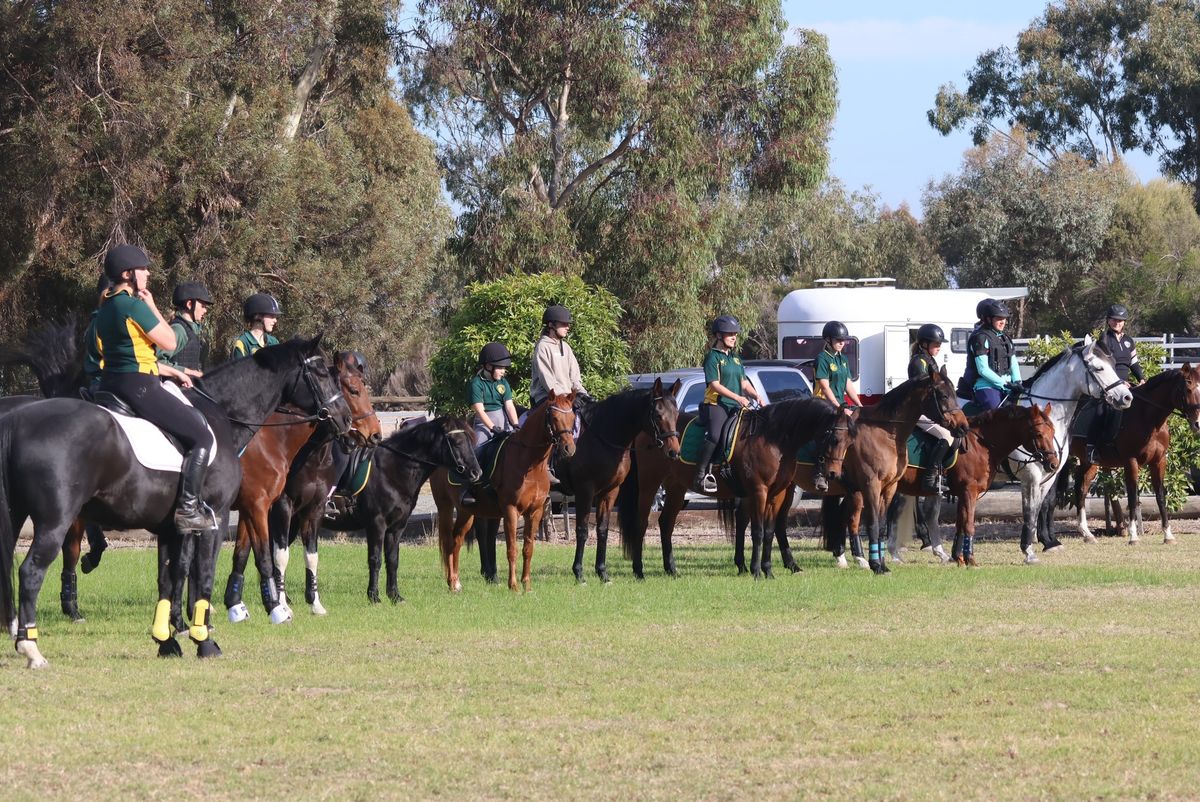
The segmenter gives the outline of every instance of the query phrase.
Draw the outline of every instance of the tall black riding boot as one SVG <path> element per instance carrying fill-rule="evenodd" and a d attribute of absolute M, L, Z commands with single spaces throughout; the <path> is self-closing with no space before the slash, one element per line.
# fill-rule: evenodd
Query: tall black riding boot
<path fill-rule="evenodd" d="M 216 528 L 215 516 L 211 508 L 203 501 L 201 496 L 208 467 L 210 449 L 202 447 L 193 448 L 186 456 L 181 473 L 181 485 L 174 518 L 175 527 L 181 532 L 199 532 L 208 531 Z"/>
<path fill-rule="evenodd" d="M 818 457 L 813 466 L 813 474 L 812 478 L 814 490 L 820 493 L 826 493 L 829 488 L 826 474 L 827 470 L 825 457 Z"/>
<path fill-rule="evenodd" d="M 941 479 L 944 469 L 944 462 L 949 451 L 950 444 L 940 438 L 935 440 L 930 449 L 928 456 L 928 464 L 923 472 L 922 481 L 922 490 L 930 492 L 941 492 Z"/>
<path fill-rule="evenodd" d="M 699 458 L 697 460 L 697 470 L 693 482 L 693 488 L 696 492 L 711 493 L 716 491 L 715 479 L 711 477 L 711 460 L 716 449 L 717 445 L 706 438 L 702 441 Z M 706 483 L 705 479 L 710 480 Z"/>

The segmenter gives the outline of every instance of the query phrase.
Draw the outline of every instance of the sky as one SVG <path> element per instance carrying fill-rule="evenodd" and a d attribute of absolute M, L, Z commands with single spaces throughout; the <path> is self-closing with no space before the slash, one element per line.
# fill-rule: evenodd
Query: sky
<path fill-rule="evenodd" d="M 972 146 L 968 131 L 956 131 L 944 137 L 929 125 L 926 116 L 942 83 L 953 82 L 960 90 L 966 87 L 965 75 L 981 52 L 1003 45 L 1015 46 L 1016 35 L 1045 10 L 1047 0 L 1007 0 L 1003 3 L 968 0 L 911 0 L 907 2 L 859 0 L 842 4 L 807 0 L 783 0 L 783 10 L 790 29 L 809 28 L 826 34 L 838 76 L 839 107 L 830 144 L 830 172 L 851 189 L 869 188 L 893 209 L 906 202 L 915 214 L 921 214 L 921 195 L 928 182 L 959 171 L 963 152 Z M 1128 154 L 1126 160 L 1144 182 L 1159 174 L 1154 159 L 1140 152 Z"/>

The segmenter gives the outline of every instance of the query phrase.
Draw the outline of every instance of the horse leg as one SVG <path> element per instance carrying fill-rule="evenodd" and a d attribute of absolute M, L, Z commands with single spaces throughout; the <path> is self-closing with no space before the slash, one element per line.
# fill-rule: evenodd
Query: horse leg
<path fill-rule="evenodd" d="M 522 569 L 521 582 L 526 593 L 531 592 L 531 566 L 536 535 L 539 530 L 545 506 L 535 505 L 524 516 L 524 535 L 522 555 Z"/>
<path fill-rule="evenodd" d="M 174 636 L 176 630 L 173 626 L 173 602 L 176 579 L 174 572 L 178 564 L 178 551 L 181 540 L 176 532 L 169 535 L 160 535 L 157 540 L 159 600 L 157 604 L 151 631 L 152 638 L 158 645 L 158 657 L 182 657 L 182 651 Z"/>
<path fill-rule="evenodd" d="M 941 496 L 933 495 L 918 499 L 918 522 L 924 524 L 924 528 L 930 543 L 932 553 L 943 563 L 947 563 L 951 560 L 945 549 L 940 520 L 941 508 Z"/>
<path fill-rule="evenodd" d="M 37 599 L 47 572 L 58 555 L 72 519 L 50 521 L 43 523 L 35 522 L 33 542 L 19 569 L 19 605 L 16 651 L 26 658 L 28 669 L 43 669 L 49 664 L 38 649 Z"/>
<path fill-rule="evenodd" d="M 1139 470 L 1136 458 L 1127 461 L 1125 468 L 1124 475 L 1128 504 L 1129 531 L 1128 544 L 1133 545 L 1139 541 L 1140 532 L 1142 528 L 1142 512 L 1138 487 Z"/>
<path fill-rule="evenodd" d="M 595 570 L 597 575 L 603 583 L 607 584 L 611 583 L 606 564 L 606 556 L 609 525 L 616 493 L 614 492 L 600 499 L 596 506 L 596 522 L 597 540 Z"/>
<path fill-rule="evenodd" d="M 81 543 L 84 535 L 84 523 L 79 519 L 75 519 L 69 528 L 62 547 L 62 563 L 60 600 L 62 612 L 74 622 L 79 623 L 85 620 L 78 607 L 78 599 L 76 567 L 80 560 Z"/>
<path fill-rule="evenodd" d="M 371 604 L 380 604 L 380 597 L 378 588 L 380 568 L 382 563 L 383 540 L 385 532 L 385 524 L 380 515 L 375 517 L 371 520 L 367 530 L 368 558 L 368 599 Z"/>
<path fill-rule="evenodd" d="M 211 635 L 211 598 L 215 584 L 216 564 L 213 540 L 220 540 L 222 530 L 204 532 L 198 536 L 188 535 L 183 549 L 184 555 L 182 559 L 186 566 L 189 547 L 194 551 L 189 573 L 193 602 L 189 636 L 196 645 L 198 658 L 209 658 L 221 656 L 221 650 Z M 217 516 L 220 521 L 225 516 Z"/>
<path fill-rule="evenodd" d="M 80 560 L 80 567 L 84 574 L 88 574 L 98 566 L 108 545 L 106 537 L 102 529 L 97 525 L 90 523 L 84 524 L 89 550 Z"/>
<path fill-rule="evenodd" d="M 250 514 L 239 516 L 237 535 L 233 552 L 231 573 L 228 578 L 223 600 L 228 612 L 229 622 L 237 623 L 249 620 L 250 613 L 243 600 L 244 582 L 244 574 L 249 559 L 251 534 Z"/>
<path fill-rule="evenodd" d="M 589 526 L 589 519 L 592 507 L 592 493 L 589 487 L 581 487 L 576 490 L 575 500 L 576 514 L 575 528 L 576 544 L 574 560 L 572 570 L 578 584 L 586 584 L 583 561 Z M 599 516 L 597 516 L 597 524 L 599 529 Z"/>
<path fill-rule="evenodd" d="M 897 531 L 899 519 L 905 507 L 904 497 L 897 493 L 886 509 L 884 523 L 884 536 L 886 540 L 886 548 L 896 562 L 903 562 L 900 556 Z"/>
<path fill-rule="evenodd" d="M 788 516 L 794 501 L 795 485 L 789 484 L 777 508 L 773 523 L 775 539 L 780 551 L 782 564 L 792 573 L 798 573 L 802 570 L 792 553 L 787 535 L 787 528 Z"/>
<path fill-rule="evenodd" d="M 1042 543 L 1044 551 L 1051 552 L 1064 548 L 1063 544 L 1055 537 L 1053 524 L 1057 498 L 1057 489 L 1055 480 L 1049 480 L 1045 488 L 1043 500 L 1038 509 L 1038 540 Z"/>
<path fill-rule="evenodd" d="M 389 599 L 394 605 L 405 601 L 398 588 L 398 552 L 400 538 L 403 530 L 402 526 L 397 525 L 389 528 L 384 535 L 385 557 L 385 564 L 387 572 L 387 585 L 386 592 Z"/>
<path fill-rule="evenodd" d="M 854 493 L 844 502 L 846 511 L 845 528 L 848 535 L 852 554 L 860 568 L 869 569 L 869 562 L 863 548 L 861 537 L 861 523 L 864 506 L 863 493 Z"/>
<path fill-rule="evenodd" d="M 956 546 L 959 557 L 958 564 L 965 566 L 978 566 L 974 550 L 975 523 L 976 507 L 980 492 L 986 490 L 986 486 L 979 488 L 967 488 L 960 499 L 958 510 L 958 526 L 962 532 L 961 543 L 956 539 Z"/>
<path fill-rule="evenodd" d="M 743 504 L 739 503 L 735 505 L 735 517 L 734 556 L 734 564 L 738 571 L 738 575 L 746 574 L 748 570 L 745 559 L 745 536 L 750 520 Z"/>
<path fill-rule="evenodd" d="M 497 543 L 501 521 L 496 518 L 476 518 L 475 527 L 476 542 L 479 549 L 481 574 L 488 584 L 498 584 Z"/>
<path fill-rule="evenodd" d="M 447 540 L 443 543 L 447 582 L 449 590 L 456 593 L 461 591 L 462 587 L 459 570 L 461 549 L 467 533 L 474 527 L 476 532 L 489 530 L 490 520 L 479 517 L 464 509 L 459 509 L 453 523 L 453 527 Z"/>
<path fill-rule="evenodd" d="M 685 498 L 685 490 L 679 487 L 670 487 L 666 489 L 663 507 L 659 519 L 660 538 L 664 571 L 669 576 L 674 577 L 678 576 L 673 553 L 672 542 L 673 529 L 678 515 L 682 508 Z"/>
<path fill-rule="evenodd" d="M 519 593 L 516 570 L 517 552 L 516 538 L 518 523 L 518 513 L 515 507 L 511 505 L 505 505 L 502 511 L 506 542 L 506 551 L 508 560 L 509 574 L 508 586 L 511 591 Z"/>
<path fill-rule="evenodd" d="M 1175 544 L 1175 538 L 1172 532 L 1168 515 L 1167 501 L 1165 487 L 1166 460 L 1165 456 L 1148 462 L 1147 469 L 1149 470 L 1158 508 L 1163 535 L 1164 544 Z"/>
<path fill-rule="evenodd" d="M 275 577 L 276 564 L 274 559 L 267 518 L 267 507 L 256 503 L 251 510 L 244 512 L 239 521 L 239 535 L 242 519 L 247 520 L 248 538 L 252 548 L 256 566 L 260 580 L 260 591 L 263 604 L 272 624 L 286 623 L 292 621 L 292 612 L 282 601 L 277 588 Z"/>
<path fill-rule="evenodd" d="M 1096 539 L 1088 523 L 1086 511 L 1086 492 L 1098 470 L 1098 466 L 1089 463 L 1085 466 L 1082 462 L 1074 471 L 1075 486 L 1072 495 L 1072 499 L 1077 509 L 1077 529 L 1085 543 L 1095 543 Z"/>
<path fill-rule="evenodd" d="M 1032 471 L 1027 471 L 1022 474 L 1022 525 L 1020 546 L 1024 559 L 1025 564 L 1034 564 L 1040 562 L 1033 549 L 1033 545 L 1041 503 L 1043 496 L 1038 490 L 1037 478 Z"/>
<path fill-rule="evenodd" d="M 302 541 L 305 554 L 305 600 L 310 606 L 312 613 L 316 615 L 326 615 L 327 611 L 320 600 L 317 577 L 319 560 L 318 545 L 318 533 L 315 527 L 310 531 L 306 531 Z M 285 555 L 288 549 L 283 549 Z M 283 566 L 287 563 L 286 557 Z"/>

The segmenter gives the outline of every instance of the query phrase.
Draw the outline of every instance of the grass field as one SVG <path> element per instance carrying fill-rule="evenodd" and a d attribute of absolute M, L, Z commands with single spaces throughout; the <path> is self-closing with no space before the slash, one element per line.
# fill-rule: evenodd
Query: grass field
<path fill-rule="evenodd" d="M 464 593 L 447 594 L 432 547 L 404 547 L 401 556 L 403 606 L 366 604 L 365 548 L 355 543 L 323 547 L 321 571 L 327 617 L 313 617 L 299 598 L 293 625 L 271 627 L 259 605 L 247 624 L 216 623 L 224 658 L 200 663 L 184 637 L 184 660 L 157 660 L 148 633 L 153 608 L 152 551 L 110 550 L 98 572 L 80 579 L 86 623 L 72 626 L 57 610 L 57 574 L 46 583 L 40 626 L 49 669 L 31 673 L 11 649 L 0 665 L 3 798 L 410 799 L 799 799 L 1196 799 L 1200 791 L 1200 534 L 1169 547 L 1147 541 L 1134 549 L 1113 538 L 1087 548 L 1077 541 L 1036 567 L 1019 566 L 1013 542 L 980 545 L 981 570 L 943 568 L 918 555 L 883 579 L 859 570 L 836 571 L 808 539 L 798 551 L 806 572 L 757 583 L 733 575 L 726 546 L 692 546 L 677 553 L 682 579 L 635 582 L 617 551 L 613 585 L 574 585 L 567 547 L 538 545 L 532 594 L 519 596 L 479 580 L 475 554 L 464 556 Z M 302 560 L 293 559 L 292 587 L 302 587 Z M 230 562 L 226 548 L 219 571 L 218 602 Z"/>

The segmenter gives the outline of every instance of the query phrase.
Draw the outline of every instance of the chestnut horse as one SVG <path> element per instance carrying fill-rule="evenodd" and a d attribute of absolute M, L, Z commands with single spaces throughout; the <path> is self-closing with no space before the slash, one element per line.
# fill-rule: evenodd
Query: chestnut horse
<path fill-rule="evenodd" d="M 452 592 L 460 592 L 459 558 L 464 539 L 472 531 L 476 517 L 503 520 L 506 534 L 510 591 L 520 591 L 516 574 L 516 534 L 518 519 L 524 518 L 524 536 L 521 582 L 527 593 L 531 588 L 531 564 L 535 538 L 539 529 L 550 486 L 548 463 L 552 453 L 557 448 L 564 457 L 574 456 L 576 445 L 573 432 L 575 425 L 574 392 L 561 395 L 551 392 L 549 398 L 531 410 L 521 428 L 504 441 L 490 477 L 486 476 L 487 465 L 482 466 L 488 483 L 474 503 L 464 505 L 462 489 L 451 484 L 447 470 L 439 469 L 431 475 L 430 486 L 437 506 L 439 538 L 447 583 Z"/>
<path fill-rule="evenodd" d="M 227 582 L 224 600 L 230 622 L 247 621 L 249 612 L 242 598 L 246 565 L 252 548 L 260 578 L 262 601 L 272 623 L 282 623 L 291 620 L 292 612 L 277 588 L 268 517 L 271 506 L 283 491 L 290 465 L 304 446 L 322 427 L 322 422 L 306 417 L 293 406 L 276 409 L 254 436 L 241 456 L 242 483 L 233 508 L 239 510 L 238 529 L 231 572 Z M 342 351 L 334 355 L 335 376 L 352 415 L 351 435 L 356 445 L 380 442 L 382 429 L 370 402 L 370 393 L 353 352 Z M 319 436 L 324 439 L 330 435 L 323 430 Z"/>
<path fill-rule="evenodd" d="M 597 539 L 595 570 L 599 578 L 606 583 L 610 581 L 606 565 L 606 552 L 610 514 L 620 487 L 629 472 L 631 464 L 630 452 L 639 433 L 651 439 L 668 459 L 678 459 L 680 444 L 677 428 L 679 413 L 676 397 L 682 383 L 677 379 L 669 391 L 664 391 L 661 379 L 656 378 L 652 389 L 631 390 L 613 395 L 594 405 L 590 414 L 590 421 L 578 440 L 576 453 L 567 464 L 570 486 L 573 490 L 576 512 L 576 547 L 573 571 L 577 581 L 585 585 L 583 561 L 591 510 L 595 506 Z"/>
<path fill-rule="evenodd" d="M 754 577 L 771 576 L 770 549 L 765 549 L 765 560 L 761 558 L 764 521 L 774 520 L 778 505 L 790 486 L 797 452 L 812 440 L 824 441 L 838 417 L 838 409 L 820 399 L 798 397 L 743 413 L 729 475 L 733 482 L 719 471 L 717 499 L 728 500 L 743 497 L 748 499 L 755 558 L 750 566 Z M 634 575 L 643 579 L 643 546 L 651 508 L 659 486 L 665 490 L 663 506 L 658 519 L 664 572 L 671 576 L 678 576 L 673 553 L 672 536 L 675 522 L 695 474 L 695 466 L 669 458 L 643 433 L 635 444 L 633 468 L 623 484 L 618 502 L 619 516 L 625 552 L 632 560 Z M 689 414 L 679 416 L 681 428 L 696 417 Z"/>
<path fill-rule="evenodd" d="M 1023 448 L 1049 472 L 1057 470 L 1059 460 L 1050 403 L 1044 407 L 1004 406 L 970 418 L 966 444 L 951 467 L 946 470 L 946 478 L 951 494 L 957 498 L 956 534 L 950 558 L 960 566 L 977 565 L 973 549 L 976 502 L 990 488 L 1000 464 L 1017 448 Z M 938 494 L 923 488 L 920 475 L 922 469 L 909 465 L 898 483 L 898 493 L 911 497 L 934 496 Z M 889 509 L 889 543 L 901 509 L 897 504 Z M 934 505 L 931 525 L 935 526 L 938 505 Z"/>
<path fill-rule="evenodd" d="M 844 553 L 847 530 L 857 533 L 860 516 L 865 519 L 869 545 L 867 565 L 875 574 L 888 573 L 881 535 L 886 521 L 885 513 L 907 468 L 907 441 L 922 413 L 959 436 L 967 434 L 967 420 L 958 405 L 954 388 L 944 368 L 926 378 L 908 380 L 889 392 L 875 406 L 855 409 L 846 423 L 850 434 L 845 452 L 832 454 L 826 466 L 831 479 L 828 491 L 821 495 L 813 486 L 813 465 L 796 463 L 795 482 L 809 493 L 826 496 L 822 504 L 825 545 L 836 557 L 839 567 L 846 564 Z M 861 548 L 855 537 L 852 546 L 861 565 Z"/>
<path fill-rule="evenodd" d="M 1132 390 L 1133 403 L 1123 414 L 1120 431 L 1110 447 L 1099 450 L 1097 463 L 1088 463 L 1085 438 L 1073 438 L 1070 453 L 1080 461 L 1075 473 L 1074 501 L 1078 510 L 1078 530 L 1086 542 L 1096 542 L 1088 526 L 1083 496 L 1099 468 L 1124 468 L 1129 520 L 1129 543 L 1137 543 L 1142 525 L 1142 514 L 1138 488 L 1139 469 L 1144 465 L 1148 467 L 1157 502 L 1165 544 L 1175 541 L 1168 517 L 1164 482 L 1170 440 L 1167 419 L 1173 412 L 1183 415 L 1194 432 L 1200 432 L 1200 368 L 1185 364 L 1182 369 L 1164 371 Z"/>

